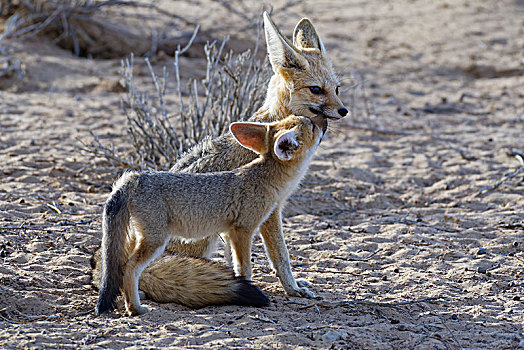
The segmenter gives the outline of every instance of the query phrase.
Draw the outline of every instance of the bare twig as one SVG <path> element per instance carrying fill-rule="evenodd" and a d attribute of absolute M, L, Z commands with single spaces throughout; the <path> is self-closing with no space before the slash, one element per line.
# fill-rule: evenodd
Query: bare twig
<path fill-rule="evenodd" d="M 448 331 L 452 338 L 458 346 L 458 348 L 463 349 L 462 345 L 460 343 L 452 331 L 448 326 L 446 322 L 442 319 L 441 315 L 437 312 L 434 314 L 437 316 L 444 328 Z"/>
<path fill-rule="evenodd" d="M 434 126 L 432 122 L 430 122 L 430 124 L 428 128 L 431 135 L 436 139 L 446 144 L 449 148 L 457 153 L 464 159 L 469 161 L 476 160 L 476 157 L 469 155 L 468 155 L 463 151 L 452 145 L 450 141 L 443 138 L 436 132 Z"/>
<path fill-rule="evenodd" d="M 350 257 L 346 258 L 334 256 L 334 257 L 331 258 L 347 261 L 354 261 L 358 262 L 367 261 L 369 260 L 378 253 L 382 251 L 384 249 L 377 249 L 377 250 L 367 256 L 363 258 L 354 258 Z"/>
<path fill-rule="evenodd" d="M 88 220 L 77 221 L 79 222 L 64 221 L 54 224 L 26 224 L 24 223 L 20 225 L 4 226 L 0 226 L 0 229 L 5 230 L 25 230 L 30 229 L 35 230 L 39 230 L 43 228 L 55 227 L 76 226 L 87 224 L 93 221 L 93 219 L 86 219 Z"/>
<path fill-rule="evenodd" d="M 89 144 L 84 142 L 83 140 L 78 140 L 82 146 L 79 147 L 80 150 L 93 154 L 93 155 L 105 158 L 113 164 L 123 168 L 138 170 L 139 169 L 134 162 L 125 159 L 115 151 L 113 147 L 104 146 L 99 139 L 91 132 L 90 132 L 93 139 Z"/>
<path fill-rule="evenodd" d="M 442 231 L 452 233 L 458 232 L 460 230 L 455 229 L 442 227 L 434 225 L 432 225 L 423 221 L 419 221 L 411 220 L 407 219 L 408 214 L 406 214 L 403 218 L 403 219 L 396 221 L 398 220 L 393 221 L 396 223 L 401 223 L 407 225 L 420 225 L 425 227 L 432 228 Z M 386 222 L 389 223 L 394 223 L 392 222 Z"/>
<path fill-rule="evenodd" d="M 359 274 L 357 273 L 348 271 L 330 270 L 309 269 L 303 269 L 299 271 L 301 272 L 308 273 L 327 274 L 331 274 L 348 275 L 353 275 L 355 276 Z"/>
<path fill-rule="evenodd" d="M 361 305 L 379 307 L 396 307 L 413 304 L 428 303 L 440 303 L 444 302 L 444 298 L 439 296 L 440 297 L 431 297 L 419 299 L 405 301 L 395 302 L 375 302 L 367 300 L 361 299 L 357 300 L 334 302 L 335 303 L 325 302 L 321 302 L 317 301 L 304 306 L 297 307 L 300 309 L 305 309 L 318 306 L 326 308 L 349 307 L 355 305 Z"/>
<path fill-rule="evenodd" d="M 247 316 L 253 319 L 261 321 L 267 323 L 277 324 L 278 323 L 266 316 L 257 314 L 253 316 L 251 315 L 249 315 Z"/>
<path fill-rule="evenodd" d="M 520 172 L 524 170 L 524 159 L 521 154 L 521 153 L 516 152 L 515 154 L 515 158 L 519 161 L 520 165 L 517 169 L 504 177 L 496 183 L 494 185 L 486 186 L 480 189 L 478 193 L 474 196 L 477 197 L 488 192 L 495 190 L 500 187 L 503 183 L 512 178 L 513 178 L 519 174 Z"/>

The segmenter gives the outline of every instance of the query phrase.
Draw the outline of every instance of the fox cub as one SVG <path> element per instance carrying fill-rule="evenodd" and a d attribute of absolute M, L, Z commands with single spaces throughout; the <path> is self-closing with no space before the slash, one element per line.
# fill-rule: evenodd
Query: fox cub
<path fill-rule="evenodd" d="M 291 116 L 281 121 L 268 124 L 249 122 L 231 123 L 230 132 L 239 144 L 257 153 L 260 157 L 234 171 L 197 174 L 166 172 L 127 172 L 115 183 L 112 193 L 105 205 L 103 218 L 102 267 L 99 296 L 96 308 L 97 315 L 110 311 L 115 307 L 118 294 L 123 291 L 127 314 L 132 315 L 142 314 L 149 310 L 140 304 L 138 289 L 139 277 L 146 266 L 161 254 L 172 237 L 187 241 L 196 241 L 220 232 L 227 232 L 236 264 L 235 269 L 246 279 L 251 280 L 251 266 L 250 253 L 253 234 L 272 212 L 276 205 L 292 193 L 304 175 L 327 127 L 326 119 L 321 116 L 312 118 Z M 263 299 L 260 304 L 268 304 L 267 299 Z"/>

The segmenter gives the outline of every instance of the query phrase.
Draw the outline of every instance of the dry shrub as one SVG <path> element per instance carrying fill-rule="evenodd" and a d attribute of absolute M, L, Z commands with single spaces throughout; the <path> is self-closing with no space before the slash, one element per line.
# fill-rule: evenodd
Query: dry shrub
<path fill-rule="evenodd" d="M 155 73 L 149 60 L 144 58 L 153 79 L 151 86 L 145 89 L 136 85 L 133 75 L 134 55 L 122 61 L 123 75 L 127 94 L 122 102 L 124 112 L 128 120 L 128 134 L 134 150 L 126 154 L 119 153 L 111 146 L 104 145 L 95 137 L 92 143 L 82 148 L 87 151 L 108 158 L 117 167 L 139 169 L 165 169 L 175 162 L 180 154 L 207 137 L 215 137 L 224 133 L 232 121 L 249 118 L 263 103 L 267 84 L 270 74 L 267 62 L 263 63 L 257 56 L 261 31 L 260 12 L 252 14 L 241 0 L 230 1 L 212 0 L 230 14 L 241 19 L 242 27 L 237 27 L 235 31 L 241 33 L 250 28 L 258 26 L 258 38 L 253 50 L 238 54 L 224 49 L 227 39 L 220 43 L 215 41 L 204 46 L 204 54 L 207 61 L 206 76 L 201 80 L 193 79 L 186 84 L 180 77 L 179 56 L 188 50 L 192 43 L 196 42 L 196 32 L 186 30 L 192 21 L 162 9 L 153 2 L 144 1 L 94 0 L 6 0 L 0 9 L 1 16 L 6 18 L 4 32 L 0 37 L 0 44 L 8 40 L 44 35 L 53 39 L 59 46 L 72 50 L 76 55 L 99 58 L 126 57 L 132 52 L 138 56 L 152 56 L 161 50 L 174 57 L 173 65 L 175 78 L 170 80 L 168 73 L 171 69 L 165 68 L 160 76 Z M 148 23 L 167 20 L 178 23 L 170 32 L 157 33 Z M 207 29 L 199 43 L 203 43 L 211 37 L 216 37 L 216 30 L 228 26 Z M 296 0 L 287 2 L 275 11 L 280 11 L 300 3 Z M 178 97 L 176 103 L 165 104 L 171 95 L 173 83 L 175 87 L 173 95 Z M 189 44 L 184 48 L 173 51 L 173 47 L 189 38 Z M 20 65 L 9 61 L 9 74 L 13 74 Z"/>
<path fill-rule="evenodd" d="M 101 58 L 125 57 L 132 52 L 139 55 L 143 55 L 153 50 L 173 47 L 173 43 L 188 37 L 188 33 L 176 32 L 176 35 L 163 35 L 167 33 L 153 33 L 145 23 L 160 18 L 169 18 L 183 25 L 193 24 L 191 21 L 158 8 L 154 3 L 147 2 L 109 0 L 105 1 L 83 0 L 27 0 L 23 1 L 7 0 L 0 9 L 2 16 L 7 18 L 3 34 L 0 39 L 16 39 L 42 35 L 49 37 L 59 46 L 72 51 L 78 56 Z M 143 15 L 145 8 L 148 15 Z"/>
<path fill-rule="evenodd" d="M 191 41 L 185 48 L 176 50 L 173 64 L 174 72 L 174 92 L 178 99 L 175 107 L 165 105 L 167 87 L 170 81 L 168 70 L 165 66 L 160 77 L 155 73 L 149 60 L 145 58 L 151 77 L 150 93 L 142 93 L 133 78 L 134 57 L 122 61 L 123 73 L 127 95 L 123 101 L 123 108 L 128 120 L 128 134 L 133 145 L 133 150 L 127 154 L 118 153 L 112 146 L 105 146 L 96 137 L 92 143 L 84 146 L 84 150 L 107 159 L 119 168 L 146 169 L 168 169 L 181 154 L 206 137 L 216 137 L 226 132 L 231 122 L 249 118 L 263 104 L 267 84 L 270 76 L 270 70 L 267 62 L 261 62 L 257 57 L 260 33 L 254 49 L 238 54 L 224 49 L 227 39 L 220 43 L 216 42 L 208 43 L 204 48 L 207 63 L 206 76 L 200 81 L 194 78 L 184 85 L 180 77 L 179 56 L 188 49 L 196 34 L 196 30 Z M 170 107 L 177 110 L 173 113 L 169 112 Z"/>

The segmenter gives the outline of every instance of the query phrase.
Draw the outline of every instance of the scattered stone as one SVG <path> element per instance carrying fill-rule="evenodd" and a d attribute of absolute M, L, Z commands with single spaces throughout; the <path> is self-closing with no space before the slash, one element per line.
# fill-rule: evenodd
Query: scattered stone
<path fill-rule="evenodd" d="M 484 274 L 485 274 L 489 271 L 488 270 L 487 268 L 483 266 L 480 266 L 477 268 L 477 272 Z"/>
<path fill-rule="evenodd" d="M 487 254 L 490 252 L 485 248 L 479 248 L 478 252 L 477 250 L 477 255 L 482 255 Z"/>
<path fill-rule="evenodd" d="M 330 329 L 320 336 L 320 339 L 324 342 L 334 342 L 340 340 L 346 340 L 348 336 L 347 332 L 343 330 L 338 330 Z"/>

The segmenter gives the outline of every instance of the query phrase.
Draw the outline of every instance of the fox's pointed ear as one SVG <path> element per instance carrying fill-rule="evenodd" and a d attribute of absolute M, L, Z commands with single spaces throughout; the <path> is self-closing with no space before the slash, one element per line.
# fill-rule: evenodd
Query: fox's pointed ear
<path fill-rule="evenodd" d="M 307 18 L 304 18 L 298 22 L 294 30 L 293 39 L 293 43 L 297 48 L 302 49 L 316 49 L 325 54 L 326 52 L 323 44 L 320 38 L 317 33 L 315 28 L 311 21 Z"/>
<path fill-rule="evenodd" d="M 306 69 L 308 66 L 306 59 L 302 56 L 296 47 L 285 37 L 281 34 L 266 12 L 263 13 L 264 25 L 267 47 L 269 55 L 269 59 L 274 71 L 281 67 L 283 68 Z"/>
<path fill-rule="evenodd" d="M 263 154 L 266 150 L 266 143 L 267 125 L 265 124 L 249 122 L 235 122 L 230 125 L 230 130 L 232 134 L 239 144 L 259 154 Z"/>
<path fill-rule="evenodd" d="M 298 148 L 299 144 L 296 137 L 296 132 L 293 130 L 289 130 L 279 136 L 275 142 L 274 147 L 274 152 L 277 157 L 281 160 L 290 160 Z"/>

